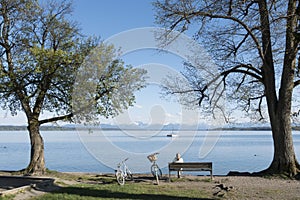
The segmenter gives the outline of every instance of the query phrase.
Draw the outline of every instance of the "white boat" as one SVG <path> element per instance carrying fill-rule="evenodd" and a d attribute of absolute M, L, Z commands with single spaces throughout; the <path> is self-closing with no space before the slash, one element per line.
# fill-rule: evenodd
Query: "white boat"
<path fill-rule="evenodd" d="M 175 132 L 174 134 L 174 130 L 173 127 L 171 133 L 167 134 L 167 137 L 177 137 L 178 136 Z"/>
<path fill-rule="evenodd" d="M 167 137 L 177 137 L 178 135 L 173 133 L 171 134 L 167 134 Z"/>

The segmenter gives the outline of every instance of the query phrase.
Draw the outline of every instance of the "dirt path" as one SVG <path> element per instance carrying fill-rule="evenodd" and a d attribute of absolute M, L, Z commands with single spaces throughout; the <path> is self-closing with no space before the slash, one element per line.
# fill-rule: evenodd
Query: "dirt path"
<path fill-rule="evenodd" d="M 225 198 L 232 199 L 286 199 L 284 200 L 293 199 L 300 199 L 300 181 L 295 180 L 272 179 L 257 177 L 253 177 L 245 176 L 247 177 L 239 176 L 232 176 L 228 177 L 216 178 L 219 183 L 224 185 L 224 189 L 219 192 L 218 196 L 222 196 L 224 193 Z M 230 191 L 225 191 L 226 187 L 228 187 Z"/>

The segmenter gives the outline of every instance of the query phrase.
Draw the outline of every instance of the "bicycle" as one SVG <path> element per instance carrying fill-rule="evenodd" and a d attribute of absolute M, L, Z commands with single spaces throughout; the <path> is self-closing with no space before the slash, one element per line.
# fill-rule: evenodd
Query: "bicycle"
<path fill-rule="evenodd" d="M 159 183 L 159 179 L 163 178 L 162 177 L 162 172 L 160 168 L 159 167 L 156 162 L 157 158 L 157 155 L 160 153 L 154 153 L 152 154 L 147 156 L 147 157 L 152 164 L 151 167 L 151 172 L 152 174 L 155 178 L 157 182 L 158 185 Z"/>
<path fill-rule="evenodd" d="M 119 185 L 123 185 L 125 184 L 125 180 L 133 180 L 133 176 L 131 172 L 128 167 L 127 168 L 126 161 L 130 158 L 126 158 L 126 159 L 122 161 L 119 164 L 118 162 L 116 173 L 115 172 L 116 179 Z"/>

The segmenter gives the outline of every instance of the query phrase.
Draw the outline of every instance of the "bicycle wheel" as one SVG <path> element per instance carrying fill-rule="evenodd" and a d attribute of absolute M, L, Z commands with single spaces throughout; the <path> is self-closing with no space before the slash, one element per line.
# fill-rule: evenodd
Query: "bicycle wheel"
<path fill-rule="evenodd" d="M 117 171 L 116 174 L 116 178 L 119 185 L 124 185 L 125 183 L 125 177 L 124 177 L 122 172 L 121 171 Z"/>
<path fill-rule="evenodd" d="M 133 175 L 129 169 L 126 169 L 126 175 L 127 173 L 126 179 L 129 180 L 133 180 Z"/>
<path fill-rule="evenodd" d="M 151 167 L 151 171 L 152 175 L 156 178 L 156 175 L 158 179 L 161 179 L 162 177 L 162 172 L 160 168 L 159 168 L 157 164 L 153 164 Z"/>

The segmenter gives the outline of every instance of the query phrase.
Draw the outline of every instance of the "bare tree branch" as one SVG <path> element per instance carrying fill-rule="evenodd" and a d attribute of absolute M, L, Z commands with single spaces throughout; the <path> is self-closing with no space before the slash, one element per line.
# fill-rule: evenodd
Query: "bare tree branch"
<path fill-rule="evenodd" d="M 39 120 L 39 125 L 41 125 L 47 123 L 55 122 L 63 120 L 71 120 L 74 115 L 75 114 L 71 113 L 66 115 L 50 118 L 42 120 Z"/>
<path fill-rule="evenodd" d="M 211 13 L 200 11 L 196 11 L 187 13 L 178 11 L 175 11 L 174 13 L 179 16 L 186 16 L 189 18 L 191 18 L 197 16 L 207 17 L 211 18 L 220 19 L 225 19 L 236 22 L 237 23 L 242 26 L 245 30 L 250 36 L 256 45 L 257 50 L 262 60 L 265 60 L 264 53 L 260 44 L 259 40 L 253 33 L 251 28 L 241 20 L 232 16 L 224 15 L 213 14 Z M 186 18 L 182 17 L 177 21 L 176 25 L 178 24 Z M 172 26 L 173 28 L 174 30 L 175 26 Z"/>
<path fill-rule="evenodd" d="M 294 82 L 294 88 L 295 88 L 300 85 L 300 80 L 298 80 Z"/>

